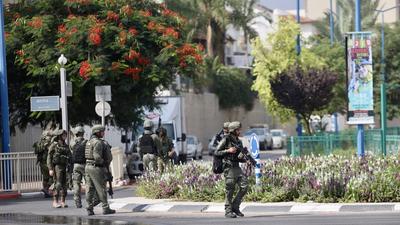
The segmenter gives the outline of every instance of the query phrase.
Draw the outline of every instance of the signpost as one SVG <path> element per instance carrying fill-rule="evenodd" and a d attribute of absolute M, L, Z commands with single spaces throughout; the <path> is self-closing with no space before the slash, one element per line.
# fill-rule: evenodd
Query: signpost
<path fill-rule="evenodd" d="M 109 85 L 105 85 L 107 86 L 95 86 L 95 96 L 96 102 L 98 102 L 95 108 L 96 114 L 102 117 L 102 126 L 105 126 L 105 116 L 107 116 L 109 115 L 111 111 L 111 107 L 107 101 L 111 101 L 111 86 Z"/>
<path fill-rule="evenodd" d="M 60 108 L 60 103 L 59 96 L 41 96 L 37 97 L 32 97 L 30 98 L 31 110 L 32 112 L 41 111 L 58 111 Z"/>
<path fill-rule="evenodd" d="M 252 133 L 251 136 L 250 141 L 249 139 L 251 153 L 253 157 L 256 161 L 257 162 L 255 170 L 256 183 L 256 187 L 257 185 L 259 187 L 261 183 L 261 167 L 259 149 L 259 142 L 256 134 Z"/>

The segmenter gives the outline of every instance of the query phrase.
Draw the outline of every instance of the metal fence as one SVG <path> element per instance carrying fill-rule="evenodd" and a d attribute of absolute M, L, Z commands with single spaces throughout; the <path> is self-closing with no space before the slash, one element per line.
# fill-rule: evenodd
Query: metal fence
<path fill-rule="evenodd" d="M 40 168 L 36 163 L 36 155 L 32 152 L 18 152 L 16 153 L 0 153 L 0 191 L 18 191 L 18 193 L 31 191 L 36 190 L 40 190 L 42 187 L 42 177 L 41 173 Z M 12 176 L 8 176 L 9 173 Z"/>
<path fill-rule="evenodd" d="M 311 136 L 296 136 L 288 138 L 287 143 L 288 154 L 295 156 L 299 156 L 312 154 L 317 155 L 327 155 L 332 153 L 351 154 L 356 153 L 357 145 L 357 133 L 352 130 L 337 134 L 331 133 L 327 133 Z M 382 154 L 381 145 L 381 130 L 378 129 L 365 130 L 365 136 L 364 143 L 366 152 L 374 154 Z M 398 154 L 400 146 L 400 129 L 396 127 L 388 129 L 388 135 L 386 135 L 386 144 L 387 154 Z"/>

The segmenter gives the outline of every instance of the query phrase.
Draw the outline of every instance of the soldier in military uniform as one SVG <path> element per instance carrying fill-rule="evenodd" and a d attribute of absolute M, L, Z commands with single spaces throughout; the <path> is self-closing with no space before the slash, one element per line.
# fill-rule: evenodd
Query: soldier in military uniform
<path fill-rule="evenodd" d="M 47 160 L 47 164 L 49 171 L 49 175 L 52 176 L 55 182 L 53 193 L 53 207 L 58 208 L 64 208 L 69 207 L 65 203 L 65 198 L 67 193 L 66 174 L 66 170 L 69 163 L 70 165 L 72 158 L 71 152 L 69 149 L 65 141 L 67 137 L 66 131 L 61 129 L 54 131 L 54 137 L 55 135 L 54 141 L 51 145 L 49 149 Z M 59 198 L 61 198 L 61 204 L 59 204 Z"/>
<path fill-rule="evenodd" d="M 53 181 L 52 177 L 49 174 L 49 170 L 47 166 L 47 161 L 48 151 L 51 144 L 51 137 L 52 139 L 51 131 L 45 130 L 42 134 L 42 135 L 39 141 L 35 142 L 33 146 L 34 148 L 34 153 L 36 154 L 37 158 L 37 162 L 39 165 L 41 171 L 42 177 L 42 187 L 43 187 L 41 191 L 43 192 L 46 198 L 51 196 L 49 193 L 49 189 Z"/>
<path fill-rule="evenodd" d="M 225 136 L 229 134 L 229 133 L 228 129 L 230 122 L 224 122 L 223 125 L 223 129 L 217 134 L 215 136 L 213 144 L 214 147 L 217 147 L 219 143 Z"/>
<path fill-rule="evenodd" d="M 82 208 L 81 197 L 81 187 L 82 181 L 85 175 L 86 158 L 85 157 L 85 148 L 87 141 L 83 136 L 84 134 L 84 130 L 82 126 L 79 126 L 74 129 L 75 138 L 72 144 L 71 143 L 71 148 L 73 159 L 73 177 L 72 175 L 73 180 L 74 200 L 77 208 Z"/>
<path fill-rule="evenodd" d="M 165 128 L 161 127 L 159 133 L 160 148 L 158 150 L 158 156 L 157 163 L 159 171 L 162 173 L 166 170 L 165 169 L 171 165 L 171 160 L 173 157 L 175 152 L 174 151 L 174 146 L 171 139 L 167 136 L 167 131 Z"/>
<path fill-rule="evenodd" d="M 145 120 L 144 123 L 144 131 L 143 135 L 139 138 L 139 152 L 143 162 L 144 168 L 147 171 L 157 171 L 157 158 L 158 150 L 160 147 L 159 140 L 157 135 L 153 133 L 153 122 L 149 120 Z"/>
<path fill-rule="evenodd" d="M 237 121 L 229 123 L 229 135 L 225 136 L 218 145 L 215 154 L 217 156 L 222 156 L 223 158 L 224 171 L 225 183 L 226 194 L 225 211 L 225 216 L 229 218 L 235 218 L 238 216 L 243 217 L 244 215 L 240 211 L 240 205 L 245 194 L 246 194 L 248 185 L 247 177 L 243 173 L 239 165 L 239 162 L 245 162 L 244 155 L 240 152 L 233 146 L 243 146 L 239 139 L 241 124 Z M 233 198 L 234 193 L 236 185 L 238 185 L 239 189 L 237 194 L 235 198 Z"/>
<path fill-rule="evenodd" d="M 102 139 L 104 136 L 105 128 L 100 125 L 95 125 L 92 129 L 92 135 L 90 139 L 87 143 L 85 148 L 86 168 L 85 166 L 86 188 L 86 193 L 87 211 L 89 216 L 94 215 L 93 206 L 94 208 L 94 197 L 96 192 L 102 206 L 103 210 L 103 214 L 111 214 L 115 213 L 115 210 L 110 209 L 107 199 L 106 184 L 106 180 L 107 168 L 110 164 L 112 160 L 112 155 L 110 149 L 106 143 Z"/>

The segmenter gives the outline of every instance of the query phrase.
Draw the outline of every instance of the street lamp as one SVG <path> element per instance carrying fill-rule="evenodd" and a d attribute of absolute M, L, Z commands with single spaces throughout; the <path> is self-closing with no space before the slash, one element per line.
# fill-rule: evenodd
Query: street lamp
<path fill-rule="evenodd" d="M 400 7 L 400 5 L 396 5 L 396 6 L 389 8 L 381 10 L 376 9 L 375 11 L 381 14 L 381 82 L 380 86 L 381 104 L 381 145 L 382 155 L 386 155 L 386 141 L 387 121 L 386 110 L 387 106 L 386 99 L 386 82 L 385 67 L 384 48 L 385 44 L 384 33 L 384 13 L 386 12 L 394 9 Z"/>
<path fill-rule="evenodd" d="M 66 86 L 66 71 L 64 67 L 67 62 L 67 58 L 62 54 L 61 55 L 58 59 L 58 62 L 61 66 L 60 71 L 60 75 L 61 95 L 61 99 L 60 99 L 62 114 L 62 129 L 68 132 L 68 118 L 67 105 Z"/>

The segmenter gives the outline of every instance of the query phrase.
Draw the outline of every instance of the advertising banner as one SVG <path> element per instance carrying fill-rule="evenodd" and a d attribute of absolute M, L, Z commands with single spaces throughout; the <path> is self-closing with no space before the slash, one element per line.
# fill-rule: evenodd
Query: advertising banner
<path fill-rule="evenodd" d="M 353 33 L 348 33 L 347 44 L 348 76 L 347 83 L 348 99 L 348 110 L 347 119 L 348 124 L 374 124 L 373 97 L 373 81 L 372 58 L 371 32 L 355 32 Z"/>

